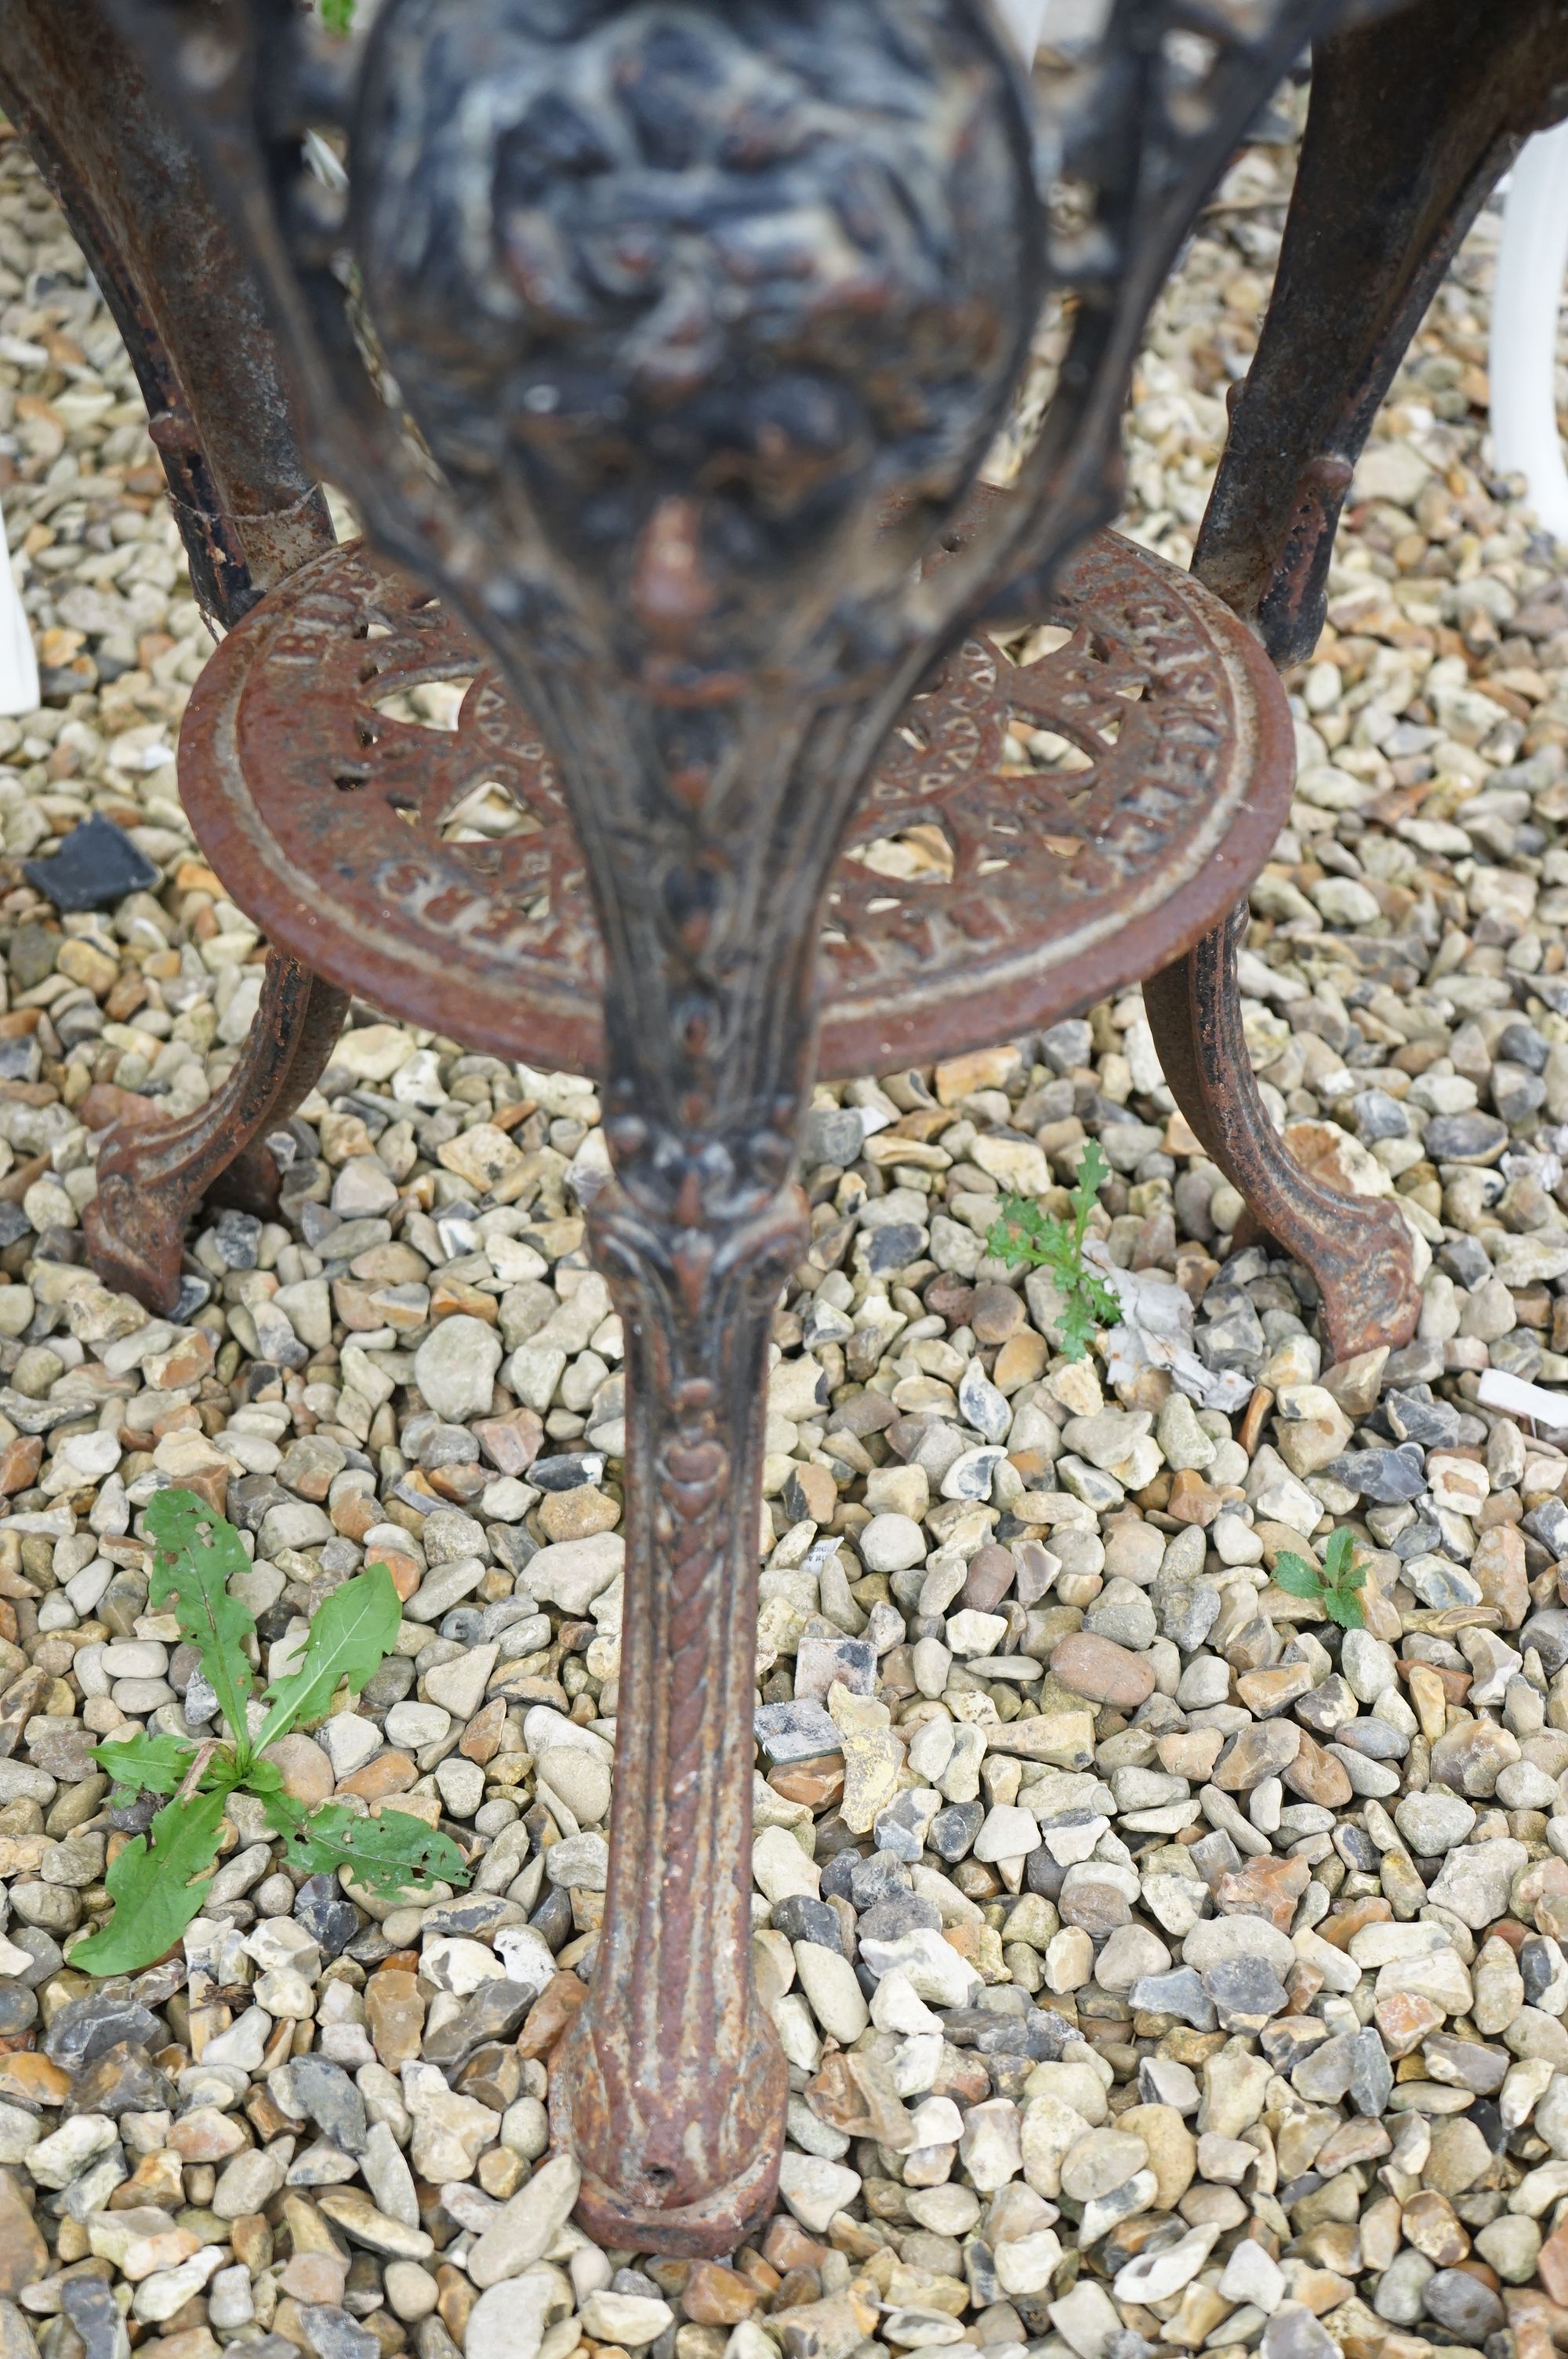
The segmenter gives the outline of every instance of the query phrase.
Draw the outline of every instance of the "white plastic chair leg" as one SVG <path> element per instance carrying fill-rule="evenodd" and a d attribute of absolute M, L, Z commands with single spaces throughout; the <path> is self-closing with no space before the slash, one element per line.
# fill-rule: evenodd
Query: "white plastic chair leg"
<path fill-rule="evenodd" d="M 0 514 L 0 715 L 16 716 L 36 711 L 40 701 L 39 678 L 30 630 L 12 569 L 5 531 L 3 514 Z"/>
<path fill-rule="evenodd" d="M 1503 474 L 1522 474 L 1528 481 L 1530 503 L 1546 533 L 1568 542 L 1568 479 L 1556 413 L 1555 370 L 1559 310 L 1568 257 L 1568 123 L 1529 139 L 1513 169 L 1507 200 L 1493 303 L 1490 351 L 1491 423 L 1497 470 Z"/>
<path fill-rule="evenodd" d="M 996 0 L 997 10 L 1015 43 L 1025 64 L 1031 64 L 1038 48 L 1050 0 Z"/>

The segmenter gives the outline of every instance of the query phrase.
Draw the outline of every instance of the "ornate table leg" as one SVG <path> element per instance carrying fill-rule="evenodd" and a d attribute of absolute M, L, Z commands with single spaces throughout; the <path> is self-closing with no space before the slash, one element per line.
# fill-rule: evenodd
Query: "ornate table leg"
<path fill-rule="evenodd" d="M 333 543 L 324 503 L 299 455 L 263 303 L 183 139 L 96 0 L 60 9 L 50 0 L 0 0 L 0 94 L 71 224 L 122 331 L 146 398 L 199 603 L 216 625 L 230 627 L 276 582 Z M 261 1010 L 228 1084 L 206 1105 L 174 1125 L 122 1125 L 101 1155 L 99 1192 L 83 1223 L 98 1274 L 163 1312 L 178 1299 L 184 1224 L 202 1196 L 226 1177 L 225 1199 L 263 1214 L 276 1209 L 277 1176 L 268 1151 L 250 1143 L 299 1103 L 326 1063 L 348 1003 L 292 960 L 270 957 Z"/>
<path fill-rule="evenodd" d="M 628 1350 L 627 1571 L 611 1881 L 592 1991 L 551 2074 L 551 2125 L 583 2167 L 579 2218 L 602 2244 L 647 2251 L 728 2253 L 766 2215 L 773 2197 L 787 2077 L 783 2052 L 753 1991 L 750 1957 L 752 1757 L 732 1734 L 750 1714 L 753 1690 L 762 1408 L 772 1306 L 809 1237 L 806 1206 L 795 1188 L 778 1192 L 723 1225 L 645 1215 L 624 1187 L 595 1201 L 593 1242 L 625 1324 Z"/>
<path fill-rule="evenodd" d="M 1242 1027 L 1235 953 L 1248 915 L 1244 905 L 1227 925 L 1203 939 L 1191 953 L 1144 984 L 1144 1004 L 1166 1079 L 1194 1131 L 1265 1231 L 1311 1271 L 1320 1289 L 1332 1358 L 1338 1361 L 1382 1343 L 1403 1345 L 1412 1335 L 1419 1307 L 1410 1231 L 1398 1209 L 1386 1200 L 1347 1196 L 1315 1180 L 1295 1161 L 1269 1118 L 1251 1070 Z"/>
<path fill-rule="evenodd" d="M 185 1226 L 195 1208 L 209 1192 L 265 1218 L 276 1212 L 277 1172 L 263 1135 L 287 1119 L 326 1068 L 347 1012 L 349 997 L 278 951 L 269 953 L 260 1006 L 238 1062 L 222 1088 L 189 1115 L 171 1124 L 122 1125 L 109 1138 L 99 1156 L 99 1192 L 87 1208 L 83 1224 L 93 1266 L 107 1283 L 129 1292 L 159 1314 L 171 1311 L 178 1297 Z"/>
<path fill-rule="evenodd" d="M 1334 537 L 1357 460 L 1402 353 L 1489 188 L 1531 128 L 1568 55 L 1568 21 L 1558 9 L 1471 10 L 1444 0 L 1424 0 L 1381 21 L 1346 30 L 1317 45 L 1310 113 L 1271 303 L 1252 371 L 1233 400 L 1233 427 L 1195 555 L 1195 572 L 1254 625 L 1281 668 L 1309 657 L 1322 627 Z M 1333 1192 L 1301 1170 L 1274 1131 L 1255 1084 L 1242 1034 L 1234 951 L 1246 910 L 1145 988 L 1145 1000 L 1170 1083 L 1193 1126 L 1262 1226 L 1314 1271 L 1335 1357 L 1410 1338 L 1417 1311 L 1409 1231 L 1391 1205 Z"/>
<path fill-rule="evenodd" d="M 1268 316 L 1251 372 L 1232 397 L 1233 426 L 1194 557 L 1196 574 L 1257 628 L 1281 668 L 1309 657 L 1323 624 L 1333 538 L 1357 461 L 1402 354 L 1486 196 L 1526 136 L 1552 119 L 1551 95 L 1568 66 L 1568 17 L 1560 7 L 1470 8 L 1454 0 L 1422 0 L 1379 21 L 1347 29 L 1316 45 L 1309 115 Z"/>

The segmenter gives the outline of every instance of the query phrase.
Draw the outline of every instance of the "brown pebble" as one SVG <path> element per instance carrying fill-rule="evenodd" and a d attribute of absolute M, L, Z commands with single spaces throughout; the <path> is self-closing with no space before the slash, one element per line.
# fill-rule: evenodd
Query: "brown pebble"
<path fill-rule="evenodd" d="M 1206 1483 L 1197 1470 L 1181 1469 L 1171 1478 L 1164 1510 L 1176 1523 L 1206 1528 L 1217 1519 L 1226 1503 L 1224 1495 Z"/>
<path fill-rule="evenodd" d="M 1156 1742 L 1156 1751 L 1161 1767 L 1169 1773 L 1207 1782 L 1225 1740 L 1221 1730 L 1206 1729 L 1174 1731 L 1161 1736 Z"/>
<path fill-rule="evenodd" d="M 384 1509 L 373 1497 L 368 1498 L 358 1493 L 350 1493 L 343 1495 L 329 1511 L 335 1529 L 345 1537 L 359 1542 L 383 1518 Z"/>
<path fill-rule="evenodd" d="M 708 2259 L 693 2262 L 681 2296 L 687 2317 L 694 2323 L 714 2326 L 731 2326 L 750 2316 L 758 2305 L 759 2294 L 733 2269 Z"/>
<path fill-rule="evenodd" d="M 1250 1859 L 1221 1877 L 1216 1897 L 1221 1914 L 1260 1917 L 1282 1931 L 1289 1931 L 1298 1904 L 1312 1877 L 1307 1861 L 1290 1857 L 1262 1856 Z"/>
<path fill-rule="evenodd" d="M 368 1978 L 363 1995 L 370 2037 L 380 2062 L 395 2071 L 406 2061 L 418 2059 L 426 2009 L 415 1973 L 383 1965 Z"/>
<path fill-rule="evenodd" d="M 0 2295 L 14 2296 L 42 2278 L 49 2267 L 49 2256 L 45 2240 L 10 2173 L 0 2170 Z"/>
<path fill-rule="evenodd" d="M 504 1698 L 497 1698 L 486 1704 L 469 1724 L 457 1748 L 462 1756 L 482 1767 L 491 1762 L 500 1751 L 501 1738 L 507 1723 L 507 1708 Z"/>
<path fill-rule="evenodd" d="M 797 2267 L 819 2267 L 827 2256 L 827 2247 L 812 2238 L 792 2219 L 780 2213 L 771 2223 L 762 2248 L 763 2259 L 773 2268 L 784 2271 Z"/>
<path fill-rule="evenodd" d="M 830 1468 L 806 1461 L 793 1465 L 784 1486 L 783 1502 L 786 1513 L 794 1522 L 813 1521 L 820 1526 L 829 1524 L 838 1510 L 838 1487 Z"/>
<path fill-rule="evenodd" d="M 499 2201 L 507 2201 L 523 2185 L 528 2168 L 520 2157 L 503 2147 L 493 2147 L 481 2156 L 476 2169 L 476 2175 L 482 2191 Z"/>
<path fill-rule="evenodd" d="M 1439 2268 L 1453 2267 L 1468 2256 L 1471 2243 L 1446 2197 L 1433 2190 L 1422 2189 L 1402 2205 L 1401 2224 L 1405 2239 Z"/>
<path fill-rule="evenodd" d="M 333 1793 L 335 1781 L 330 1761 L 323 1748 L 308 1736 L 296 1731 L 284 1736 L 269 1746 L 264 1757 L 282 1770 L 284 1793 L 299 1803 L 313 1806 L 328 1799 Z"/>
<path fill-rule="evenodd" d="M 413 1596 L 424 1579 L 424 1570 L 417 1560 L 389 1544 L 378 1545 L 366 1558 L 366 1569 L 377 1562 L 384 1564 L 401 1603 L 406 1603 Z M 383 1509 L 381 1515 L 384 1519 L 387 1510 Z"/>
<path fill-rule="evenodd" d="M 254 2276 L 271 2265 L 273 2248 L 272 2229 L 263 2213 L 241 2214 L 230 2225 L 230 2239 L 234 2260 L 244 2265 Z"/>
<path fill-rule="evenodd" d="M 1303 1663 L 1259 1669 L 1242 1673 L 1235 1682 L 1238 1698 L 1260 1719 L 1271 1717 L 1312 1690 L 1313 1682 L 1311 1668 Z"/>
<path fill-rule="evenodd" d="M 43 1440 L 39 1436 L 16 1435 L 0 1451 L 0 1494 L 9 1496 L 27 1488 L 36 1481 L 43 1455 Z"/>
<path fill-rule="evenodd" d="M 1369 1895 L 1348 1903 L 1322 1921 L 1316 1929 L 1321 1937 L 1341 1950 L 1347 1950 L 1351 1938 L 1368 1924 L 1391 1922 L 1393 1912 L 1390 1903 L 1381 1895 Z"/>
<path fill-rule="evenodd" d="M 505 1417 L 480 1419 L 471 1430 L 484 1455 L 502 1475 L 522 1476 L 534 1462 L 545 1442 L 543 1420 L 531 1409 L 522 1406 Z"/>
<path fill-rule="evenodd" d="M 280 2291 L 304 2304 L 341 2304 L 350 2267 L 346 2256 L 316 2252 L 297 2252 L 289 2258 L 279 2279 Z"/>
<path fill-rule="evenodd" d="M 451 2264 L 442 2262 L 436 2270 L 438 2289 L 437 2314 L 460 2348 L 466 2331 L 470 2314 L 478 2298 L 478 2291 L 463 2273 Z"/>
<path fill-rule="evenodd" d="M 435 1285 L 431 1292 L 429 1313 L 432 1323 L 452 1315 L 465 1315 L 477 1318 L 492 1326 L 497 1323 L 499 1309 L 495 1297 L 461 1281 L 444 1279 Z"/>
<path fill-rule="evenodd" d="M 984 1346 L 1005 1344 L 1025 1323 L 1025 1307 L 1018 1292 L 1011 1287 L 993 1281 L 976 1286 L 968 1320 L 978 1343 Z"/>
<path fill-rule="evenodd" d="M 60 2106 L 70 2097 L 70 2078 L 42 2053 L 31 2051 L 0 2053 L 0 2099 L 18 2098 L 29 2104 Z"/>
<path fill-rule="evenodd" d="M 1249 1402 L 1237 1438 L 1249 1460 L 1255 1455 L 1265 1422 L 1274 1406 L 1274 1395 L 1266 1387 L 1259 1386 L 1255 1389 Z"/>
<path fill-rule="evenodd" d="M 1014 1582 L 1016 1564 L 1009 1548 L 989 1542 L 979 1549 L 971 1559 L 958 1603 L 964 1607 L 988 1613 L 995 1612 Z"/>
<path fill-rule="evenodd" d="M 210 2105 L 199 2105 L 175 2121 L 168 2133 L 168 2146 L 180 2163 L 203 2164 L 225 2161 L 248 2143 L 241 2125 L 232 2115 Z"/>
<path fill-rule="evenodd" d="M 591 1484 L 581 1484 L 563 1492 L 546 1492 L 537 1510 L 539 1525 L 549 1542 L 566 1542 L 583 1539 L 614 1528 L 621 1519 L 621 1504 Z"/>
<path fill-rule="evenodd" d="M 1537 2264 L 1538 2275 L 1554 2302 L 1568 2308 L 1568 2216 L 1541 2248 Z"/>
<path fill-rule="evenodd" d="M 1330 1808 L 1341 1808 L 1350 1802 L 1353 1791 L 1348 1774 L 1342 1764 L 1303 1731 L 1299 1750 L 1283 1773 L 1283 1781 L 1288 1789 L 1303 1799 Z"/>
<path fill-rule="evenodd" d="M 1440 2028 L 1444 2019 L 1441 2011 L 1427 1998 L 1412 1993 L 1394 1993 L 1376 2003 L 1373 2018 L 1388 2055 L 1396 2060 L 1410 2055 L 1430 2033 Z"/>
<path fill-rule="evenodd" d="M 1049 1364 L 1049 1344 L 1031 1328 L 1011 1335 L 999 1351 L 992 1373 L 992 1382 L 1011 1397 L 1015 1391 L 1043 1376 Z"/>
<path fill-rule="evenodd" d="M 555 1975 L 530 2011 L 517 2042 L 518 2054 L 525 2060 L 547 2056 L 568 2027 L 587 1997 L 587 1987 L 575 1973 L 561 1971 Z"/>
<path fill-rule="evenodd" d="M 395 1794 L 405 1793 L 413 1786 L 418 1774 L 415 1762 L 407 1754 L 394 1750 L 382 1755 L 341 1780 L 336 1788 L 338 1793 L 357 1795 L 368 1802 Z"/>
<path fill-rule="evenodd" d="M 103 1130 L 118 1124 L 167 1119 L 156 1100 L 113 1083 L 98 1082 L 92 1085 L 73 1109 L 77 1117 L 89 1131 Z M 36 1014 L 32 1009 L 20 1013 Z"/>
<path fill-rule="evenodd" d="M 1225 1792 L 1249 1792 L 1269 1777 L 1282 1775 L 1293 1764 L 1304 1735 L 1297 1723 L 1283 1720 L 1260 1722 L 1240 1730 L 1220 1761 L 1213 1776 L 1216 1786 Z"/>
<path fill-rule="evenodd" d="M 769 1772 L 767 1782 L 784 1800 L 806 1805 L 815 1810 L 833 1806 L 842 1796 L 845 1780 L 845 1765 L 841 1756 L 826 1756 L 775 1767 Z"/>
<path fill-rule="evenodd" d="M 1127 1711 L 1138 1709 L 1153 1691 L 1156 1675 L 1144 1658 L 1110 1641 L 1079 1630 L 1057 1642 L 1049 1660 L 1053 1679 L 1073 1693 Z"/>

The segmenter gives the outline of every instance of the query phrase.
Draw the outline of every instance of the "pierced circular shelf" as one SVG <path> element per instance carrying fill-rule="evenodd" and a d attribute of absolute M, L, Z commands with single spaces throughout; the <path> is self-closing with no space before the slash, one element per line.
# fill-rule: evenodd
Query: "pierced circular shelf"
<path fill-rule="evenodd" d="M 1176 958 L 1233 908 L 1264 861 L 1285 814 L 1294 766 L 1289 711 L 1275 674 L 1251 634 L 1195 581 L 1115 534 L 1100 533 L 1066 565 L 1054 597 L 1027 625 L 967 644 L 904 711 L 832 879 L 821 939 L 822 1072 L 838 1077 L 925 1061 L 1061 1019 Z M 406 1020 L 509 1059 L 587 1073 L 600 1067 L 601 946 L 581 857 L 550 756 L 493 668 L 429 592 L 356 544 L 327 553 L 265 598 L 214 653 L 192 697 L 179 743 L 181 791 L 203 851 L 239 905 L 311 970 Z"/>

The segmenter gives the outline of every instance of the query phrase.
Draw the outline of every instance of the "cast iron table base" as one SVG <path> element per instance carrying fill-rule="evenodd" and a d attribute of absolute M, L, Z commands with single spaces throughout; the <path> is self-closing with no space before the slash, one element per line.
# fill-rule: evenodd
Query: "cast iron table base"
<path fill-rule="evenodd" d="M 602 1026 L 572 990 L 515 996 L 551 1014 L 521 1052 L 600 1071 L 615 1180 L 593 1205 L 592 1241 L 626 1325 L 628 1604 L 611 1874 L 593 1996 L 556 2072 L 555 2123 L 584 2162 L 585 2218 L 606 2240 L 642 2249 L 725 2250 L 772 2198 L 783 2066 L 748 1971 L 751 1614 L 767 1321 L 806 1235 L 790 1159 L 816 1055 L 815 950 L 827 911 L 829 1064 L 892 1061 L 1066 1012 L 1138 970 L 1088 942 L 1072 991 L 1022 929 L 1022 996 L 992 1002 L 950 962 L 924 1034 L 902 993 L 936 938 L 914 887 L 887 896 L 856 848 L 899 716 L 941 741 L 942 693 L 910 703 L 942 658 L 958 710 L 974 683 L 957 649 L 980 613 L 1035 613 L 1065 551 L 1113 512 L 1117 420 L 1147 305 L 1250 114 L 1304 38 L 1339 19 L 1334 0 L 1127 0 L 1103 44 L 1045 71 L 1047 208 L 1031 181 L 1032 125 L 990 21 L 968 0 L 387 0 L 365 52 L 308 46 L 290 0 L 126 0 L 123 13 L 183 109 L 183 133 L 159 121 L 94 6 L 0 0 L 0 75 L 136 351 L 201 596 L 226 625 L 326 544 L 254 299 L 264 280 L 293 351 L 315 452 L 357 498 L 378 543 L 438 591 L 535 721 L 573 822 L 596 920 L 577 919 L 582 966 L 604 946 Z M 1462 227 L 1563 71 L 1560 0 L 1499 13 L 1429 1 L 1326 43 L 1274 305 L 1203 535 L 1197 568 L 1285 658 L 1311 646 L 1338 509 L 1376 404 Z M 1408 1246 L 1390 1208 L 1324 1199 L 1273 1140 L 1240 1042 L 1231 934 L 1219 919 L 1223 842 L 1189 868 L 1185 915 L 1160 930 L 1176 886 L 1141 910 L 1148 964 L 1184 953 L 1149 994 L 1162 1059 L 1195 1129 L 1270 1229 L 1319 1273 L 1336 1354 L 1411 1332 Z M 335 1027 L 362 908 L 321 930 L 322 985 L 277 953 L 265 1024 L 205 1123 L 114 1144 L 94 1246 L 123 1282 L 163 1299 L 183 1215 L 224 1157 L 298 1101 Z M 1048 288 L 1077 307 L 1057 398 L 1010 514 L 918 584 L 1005 409 Z M 425 858 L 462 871 L 449 904 L 403 895 L 456 973 L 492 904 L 477 854 L 444 843 L 437 784 L 416 786 L 411 823 Z M 549 842 L 494 847 L 500 866 L 549 857 L 549 902 L 493 954 L 514 981 L 559 915 L 571 853 L 535 762 L 519 797 Z M 953 855 L 952 906 L 987 909 L 963 828 L 974 777 L 891 802 Z M 1103 849 L 1059 780 L 1026 778 L 1042 818 L 1086 877 Z M 372 724 L 330 792 L 384 810 L 395 735 Z M 353 217 L 302 176 L 304 129 L 347 137 Z M 365 368 L 367 322 L 423 443 L 416 451 Z M 234 209 L 239 257 L 190 165 L 197 144 Z M 399 1013 L 435 985 L 413 960 L 378 996 Z M 240 861 L 233 886 L 248 908 L 280 882 Z M 1366 1248 L 1368 1279 L 1335 1264 L 1336 1230 Z M 254 777 L 213 757 L 234 812 Z M 141 1237 L 126 1233 L 146 1180 L 162 1193 Z M 1235 832 L 1234 901 L 1259 859 Z M 1025 882 L 1012 851 L 995 900 Z"/>

